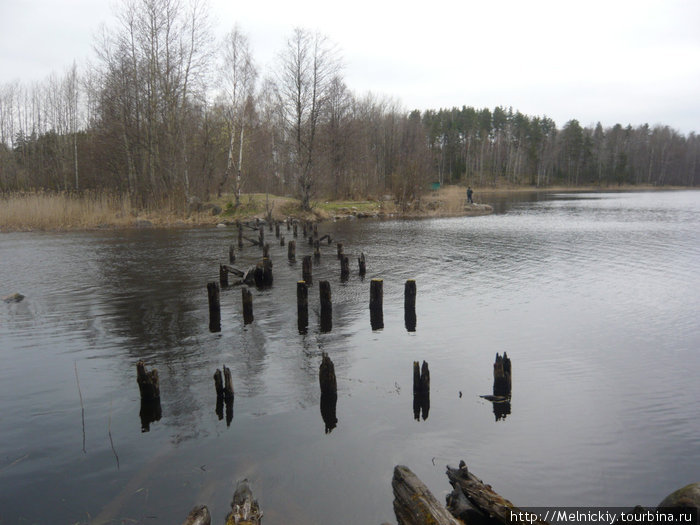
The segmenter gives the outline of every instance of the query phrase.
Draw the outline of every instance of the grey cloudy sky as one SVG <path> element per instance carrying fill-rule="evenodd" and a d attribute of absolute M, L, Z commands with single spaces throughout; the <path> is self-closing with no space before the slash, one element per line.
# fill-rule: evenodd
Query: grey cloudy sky
<path fill-rule="evenodd" d="M 274 66 L 274 58 L 295 25 L 323 32 L 338 44 L 344 58 L 346 84 L 359 95 L 368 91 L 396 98 L 407 109 L 424 109 L 467 105 L 479 108 L 501 105 L 531 115 L 547 115 L 560 126 L 574 117 L 584 124 L 666 124 L 684 133 L 700 130 L 700 0 L 589 0 L 583 3 L 566 0 L 393 1 L 363 0 L 339 3 L 311 0 L 286 1 L 210 0 L 210 14 L 219 35 L 237 25 L 248 34 L 262 72 Z M 112 23 L 112 2 L 99 0 L 0 0 L 0 82 L 40 80 L 52 71 L 61 72 L 76 59 L 79 64 L 91 56 L 93 39 L 101 22 Z"/>

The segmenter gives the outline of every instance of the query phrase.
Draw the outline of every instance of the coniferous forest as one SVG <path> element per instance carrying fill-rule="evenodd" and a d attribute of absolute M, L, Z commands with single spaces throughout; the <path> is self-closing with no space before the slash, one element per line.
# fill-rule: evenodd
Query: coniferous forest
<path fill-rule="evenodd" d="M 236 26 L 220 42 L 214 39 L 208 14 L 199 3 L 187 4 L 173 0 L 140 0 L 120 5 L 113 24 L 96 38 L 94 62 L 70 68 L 34 84 L 17 81 L 0 85 L 0 191 L 108 191 L 129 195 L 134 206 L 165 206 L 182 210 L 192 197 L 206 198 L 224 193 L 267 192 L 298 197 L 306 210 L 319 198 L 348 199 L 392 194 L 398 202 L 413 199 L 435 182 L 492 186 L 509 184 L 538 186 L 645 185 L 700 185 L 700 141 L 694 132 L 686 136 L 664 125 L 583 126 L 573 118 L 559 128 L 551 118 L 523 114 L 511 107 L 480 108 L 468 107 L 409 112 L 390 97 L 356 93 L 344 83 L 341 51 L 324 35 L 299 28 L 290 33 L 271 67 L 262 72 L 245 33 Z"/>

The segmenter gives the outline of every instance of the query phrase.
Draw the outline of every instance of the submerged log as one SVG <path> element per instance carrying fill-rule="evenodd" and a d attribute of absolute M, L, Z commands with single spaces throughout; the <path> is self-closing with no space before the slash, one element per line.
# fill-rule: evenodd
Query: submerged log
<path fill-rule="evenodd" d="M 194 507 L 187 517 L 183 525 L 211 525 L 211 518 L 210 513 L 208 509 L 205 505 L 200 505 L 195 507 Z"/>
<path fill-rule="evenodd" d="M 231 505 L 231 512 L 227 515 L 225 525 L 260 525 L 262 520 L 263 514 L 256 499 L 255 500 L 247 478 L 238 482 L 234 493 Z"/>
<path fill-rule="evenodd" d="M 415 474 L 406 466 L 399 465 L 395 467 L 392 482 L 392 486 L 394 497 L 393 507 L 399 525 L 423 525 L 427 524 L 440 525 L 461 525 L 433 495 Z"/>
<path fill-rule="evenodd" d="M 528 523 L 530 525 L 544 525 L 548 523 L 532 514 L 521 510 L 508 500 L 497 493 L 488 485 L 468 471 L 464 461 L 461 461 L 458 469 L 447 467 L 447 475 L 451 485 L 456 489 L 462 492 L 469 502 L 473 505 L 493 522 L 504 524 Z"/>

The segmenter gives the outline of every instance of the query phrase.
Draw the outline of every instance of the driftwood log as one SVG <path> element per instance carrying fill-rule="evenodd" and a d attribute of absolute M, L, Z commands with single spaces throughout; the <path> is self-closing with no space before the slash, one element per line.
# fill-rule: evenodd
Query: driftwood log
<path fill-rule="evenodd" d="M 393 507 L 399 525 L 422 525 L 426 524 L 443 525 L 461 525 L 433 495 L 421 481 L 408 467 L 399 465 L 395 467 L 392 482 L 394 497 Z"/>

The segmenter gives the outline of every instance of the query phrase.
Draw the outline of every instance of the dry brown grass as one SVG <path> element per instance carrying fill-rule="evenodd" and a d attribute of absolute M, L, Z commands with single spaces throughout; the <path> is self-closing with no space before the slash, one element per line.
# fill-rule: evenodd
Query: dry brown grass
<path fill-rule="evenodd" d="M 106 225 L 115 226 L 126 226 L 134 221 L 128 197 L 119 195 L 102 193 L 98 194 L 89 193 L 79 194 L 37 192 L 33 193 L 12 194 L 0 196 L 0 231 L 11 231 L 87 229 Z"/>

